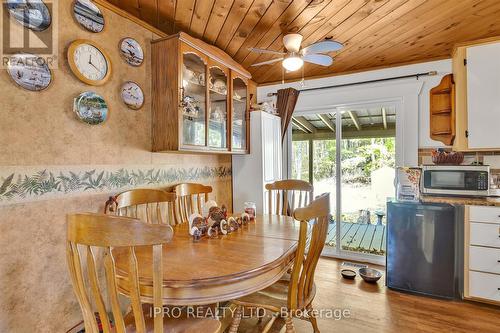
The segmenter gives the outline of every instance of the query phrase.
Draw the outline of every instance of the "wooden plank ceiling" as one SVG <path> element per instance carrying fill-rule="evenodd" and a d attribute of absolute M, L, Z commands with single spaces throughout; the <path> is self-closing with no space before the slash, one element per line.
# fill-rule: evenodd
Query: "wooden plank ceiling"
<path fill-rule="evenodd" d="M 333 39 L 341 42 L 345 45 L 344 49 L 336 53 L 334 64 L 327 68 L 316 65 L 305 65 L 304 70 L 305 77 L 321 76 L 424 61 L 449 57 L 454 44 L 492 36 L 500 35 L 500 0 L 494 0 L 107 0 L 113 4 L 169 34 L 182 30 L 224 50 L 252 73 L 253 79 L 259 83 L 281 81 L 283 73 L 281 63 L 259 67 L 249 67 L 253 63 L 268 60 L 274 56 L 249 53 L 248 47 L 258 47 L 273 50 L 283 50 L 282 37 L 288 32 L 301 33 L 304 37 L 303 46 L 325 39 Z M 284 74 L 286 80 L 302 78 L 300 71 Z"/>

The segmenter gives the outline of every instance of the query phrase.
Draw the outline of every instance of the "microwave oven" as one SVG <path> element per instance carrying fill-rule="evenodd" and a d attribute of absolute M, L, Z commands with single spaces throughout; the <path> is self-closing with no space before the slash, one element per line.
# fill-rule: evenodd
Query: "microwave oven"
<path fill-rule="evenodd" d="M 475 196 L 488 196 L 489 192 L 490 167 L 482 165 L 422 165 L 421 183 L 420 186 L 422 194 L 433 195 Z"/>

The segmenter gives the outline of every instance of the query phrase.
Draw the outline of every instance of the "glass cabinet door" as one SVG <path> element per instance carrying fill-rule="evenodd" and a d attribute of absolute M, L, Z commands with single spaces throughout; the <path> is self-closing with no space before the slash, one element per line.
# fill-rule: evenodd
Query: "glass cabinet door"
<path fill-rule="evenodd" d="M 206 63 L 196 54 L 191 52 L 183 53 L 182 84 L 182 94 L 181 99 L 183 128 L 182 133 L 182 143 L 185 145 L 206 146 Z"/>
<path fill-rule="evenodd" d="M 227 74 L 221 68 L 213 66 L 209 70 L 209 100 L 210 104 L 209 108 L 208 129 L 208 145 L 211 147 L 225 149 L 228 147 L 227 142 L 228 133 L 227 124 L 228 107 L 227 106 L 228 83 Z"/>
<path fill-rule="evenodd" d="M 246 140 L 247 134 L 246 136 L 247 126 L 246 122 L 247 100 L 247 85 L 241 78 L 237 77 L 233 79 L 232 114 L 232 148 L 236 150 L 246 150 L 247 146 Z"/>

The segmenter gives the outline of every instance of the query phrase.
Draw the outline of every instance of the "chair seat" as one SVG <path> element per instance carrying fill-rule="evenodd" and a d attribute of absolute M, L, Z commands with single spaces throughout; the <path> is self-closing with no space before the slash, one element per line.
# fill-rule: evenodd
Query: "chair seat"
<path fill-rule="evenodd" d="M 174 318 L 164 317 L 163 324 L 163 333 L 218 333 L 221 328 L 221 324 L 218 320 L 207 318 L 186 318 L 188 317 Z M 135 320 L 132 312 L 129 312 L 124 319 L 127 333 L 132 332 L 136 332 Z M 146 332 L 154 332 L 154 318 L 149 315 L 149 311 L 144 311 L 144 316 L 146 328 Z"/>
<path fill-rule="evenodd" d="M 285 277 L 275 283 L 269 287 L 260 291 L 244 297 L 238 299 L 235 303 L 240 303 L 244 305 L 249 306 L 253 305 L 262 307 L 267 308 L 273 311 L 278 311 L 283 308 L 287 307 L 288 292 L 289 286 L 289 279 Z M 308 301 L 305 303 L 306 305 L 311 302 L 315 295 L 315 286 L 314 284 Z"/>

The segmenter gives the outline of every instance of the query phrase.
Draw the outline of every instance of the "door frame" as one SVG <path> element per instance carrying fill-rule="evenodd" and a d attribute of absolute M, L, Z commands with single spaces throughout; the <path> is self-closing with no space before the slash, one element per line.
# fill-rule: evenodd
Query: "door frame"
<path fill-rule="evenodd" d="M 393 103 L 396 108 L 396 166 L 416 166 L 418 159 L 418 125 L 419 97 L 424 82 L 416 80 L 398 80 L 390 83 L 378 84 L 368 84 L 363 86 L 326 89 L 301 93 L 293 116 L 299 116 L 323 113 L 334 113 L 341 112 L 342 108 L 346 108 L 358 105 L 364 105 L 386 103 Z M 385 266 L 385 256 L 358 253 L 344 250 L 337 246 L 334 249 L 326 246 L 323 255 L 327 256 L 376 264 Z M 341 192 L 342 178 L 340 160 L 342 132 L 341 117 L 336 117 L 336 130 L 335 134 L 336 144 L 336 172 L 337 176 L 336 183 L 336 221 L 340 221 L 342 209 L 341 200 Z M 287 131 L 286 140 L 283 151 L 283 160 L 287 162 L 283 166 L 283 174 L 291 178 L 292 131 L 290 126 Z M 338 223 L 336 229 L 336 245 L 341 244 Z"/>

